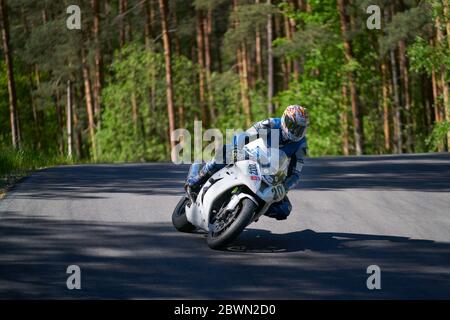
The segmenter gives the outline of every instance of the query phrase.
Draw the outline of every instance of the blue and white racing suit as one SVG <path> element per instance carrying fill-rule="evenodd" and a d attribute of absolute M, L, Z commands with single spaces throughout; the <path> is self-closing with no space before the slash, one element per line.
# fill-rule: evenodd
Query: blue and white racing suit
<path fill-rule="evenodd" d="M 235 136 L 235 141 L 245 136 L 246 142 L 251 141 L 260 137 L 260 135 L 266 135 L 267 141 L 271 141 L 270 135 L 273 134 L 273 130 L 279 131 L 277 135 L 279 138 L 279 147 L 287 156 L 290 160 L 287 177 L 284 182 L 284 184 L 286 191 L 290 190 L 299 182 L 301 173 L 307 153 L 307 141 L 305 137 L 298 141 L 287 141 L 283 139 L 281 128 L 281 118 L 270 118 L 265 120 L 257 122 L 245 132 L 239 135 Z M 267 216 L 282 220 L 286 219 L 292 209 L 291 204 L 287 196 L 285 196 L 284 199 L 272 205 L 265 214 Z M 205 164 L 202 171 L 207 172 L 210 176 L 227 165 L 214 160 L 213 160 Z M 224 147 L 224 154 L 222 159 L 226 159 L 226 147 Z"/>

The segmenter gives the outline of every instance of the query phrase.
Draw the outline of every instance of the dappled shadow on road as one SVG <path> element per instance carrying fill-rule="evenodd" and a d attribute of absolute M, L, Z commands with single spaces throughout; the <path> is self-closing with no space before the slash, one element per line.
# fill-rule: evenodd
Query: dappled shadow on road
<path fill-rule="evenodd" d="M 450 192 L 450 154 L 446 153 L 436 154 L 389 156 L 345 157 L 339 158 L 333 157 L 315 158 L 309 159 L 304 168 L 303 179 L 297 188 L 305 190 L 338 190 L 351 188 L 373 190 L 410 190 L 430 192 Z"/>
<path fill-rule="evenodd" d="M 150 163 L 148 164 L 97 165 L 63 166 L 37 171 L 16 189 L 16 196 L 20 198 L 55 199 L 102 199 L 117 193 L 126 193 L 146 195 L 179 195 L 183 193 L 182 187 L 189 167 L 185 165 L 176 165 L 165 163 Z"/>
<path fill-rule="evenodd" d="M 188 169 L 188 165 L 176 165 L 168 163 L 150 163 L 146 164 L 98 165 L 64 166 L 42 170 L 35 173 L 16 188 L 15 196 L 19 198 L 52 199 L 103 199 L 118 193 L 125 193 L 143 195 L 179 195 L 183 193 L 183 185 Z M 355 189 L 378 190 L 409 190 L 431 192 L 450 192 L 450 154 L 440 154 L 389 156 L 314 158 L 308 159 L 304 169 L 303 176 L 298 188 L 304 190 L 343 190 L 351 188 Z"/>
<path fill-rule="evenodd" d="M 102 223 L 81 221 L 52 220 L 37 214 L 31 219 L 16 212 L 3 212 L 0 227 L 0 298 L 236 298 L 274 299 L 291 298 L 450 298 L 450 244 L 390 236 L 337 233 L 318 233 L 308 230 L 276 235 L 267 230 L 249 229 L 227 250 L 215 251 L 209 249 L 202 234 L 185 234 L 176 232 L 169 223 L 147 224 Z M 366 267 L 373 264 L 380 266 L 382 273 L 382 291 L 369 291 L 366 287 Z M 66 267 L 72 264 L 80 265 L 82 275 L 82 290 L 66 290 Z"/>
<path fill-rule="evenodd" d="M 64 166 L 38 171 L 20 185 L 20 190 L 17 194 L 18 197 L 43 199 L 56 198 L 87 198 L 106 198 L 107 194 L 122 193 L 149 195 L 178 195 L 183 193 L 182 186 L 188 170 L 188 165 L 175 165 L 167 163 L 154 163 L 148 164 L 100 165 Z M 360 188 L 380 190 L 402 190 L 439 191 L 443 192 L 450 191 L 450 154 L 432 154 L 430 155 L 396 156 L 328 158 L 313 158 L 308 160 L 299 188 L 305 190 L 335 190 L 351 188 Z"/>

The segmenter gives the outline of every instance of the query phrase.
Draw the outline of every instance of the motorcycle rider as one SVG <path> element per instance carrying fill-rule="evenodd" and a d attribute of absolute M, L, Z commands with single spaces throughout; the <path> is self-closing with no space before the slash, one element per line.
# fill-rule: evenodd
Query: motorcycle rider
<path fill-rule="evenodd" d="M 251 139 L 258 138 L 260 134 L 273 132 L 271 130 L 278 130 L 279 142 L 279 147 L 290 159 L 287 177 L 283 183 L 286 192 L 294 187 L 300 179 L 300 175 L 304 164 L 304 160 L 307 154 L 307 147 L 306 130 L 309 124 L 307 109 L 298 105 L 290 105 L 285 110 L 281 118 L 270 118 L 256 123 L 244 133 L 234 137 L 234 144 L 241 147 Z M 189 176 L 184 187 L 189 191 L 196 191 L 216 172 L 223 168 L 226 164 L 220 163 L 215 158 L 204 165 L 197 175 Z M 273 204 L 264 215 L 281 220 L 286 219 L 292 208 L 289 200 L 286 195 L 282 200 Z M 245 143 L 238 143 L 237 141 L 245 138 Z"/>

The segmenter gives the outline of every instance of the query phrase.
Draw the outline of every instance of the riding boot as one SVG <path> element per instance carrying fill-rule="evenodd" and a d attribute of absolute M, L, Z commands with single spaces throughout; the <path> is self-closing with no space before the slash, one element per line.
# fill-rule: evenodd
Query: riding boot
<path fill-rule="evenodd" d="M 193 175 L 188 177 L 185 184 L 185 188 L 189 187 L 190 189 L 195 190 L 199 189 L 212 175 L 220 169 L 220 166 L 215 163 L 214 161 L 209 161 L 211 162 L 206 163 L 198 172 L 197 174 L 194 173 Z"/>

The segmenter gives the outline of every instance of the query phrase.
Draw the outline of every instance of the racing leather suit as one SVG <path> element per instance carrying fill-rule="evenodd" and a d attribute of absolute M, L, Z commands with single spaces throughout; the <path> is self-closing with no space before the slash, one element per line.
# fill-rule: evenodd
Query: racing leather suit
<path fill-rule="evenodd" d="M 271 118 L 257 122 L 245 132 L 235 136 L 233 143 L 241 147 L 250 141 L 258 138 L 262 135 L 266 135 L 267 142 L 271 141 L 271 136 L 277 130 L 275 137 L 279 137 L 278 146 L 290 159 L 287 177 L 284 182 L 286 191 L 290 190 L 299 182 L 301 173 L 307 153 L 307 141 L 305 137 L 298 141 L 288 141 L 284 140 L 281 130 L 281 118 Z M 216 172 L 226 166 L 223 161 L 219 162 L 214 159 L 205 164 L 201 170 L 200 174 L 196 177 L 188 177 L 187 184 L 191 186 L 204 183 L 204 181 Z M 269 208 L 265 215 L 280 220 L 286 219 L 292 208 L 291 203 L 286 195 L 283 200 L 275 203 Z M 223 159 L 227 159 L 226 154 L 228 149 L 224 145 L 223 155 Z M 245 142 L 236 142 L 245 138 Z"/>

